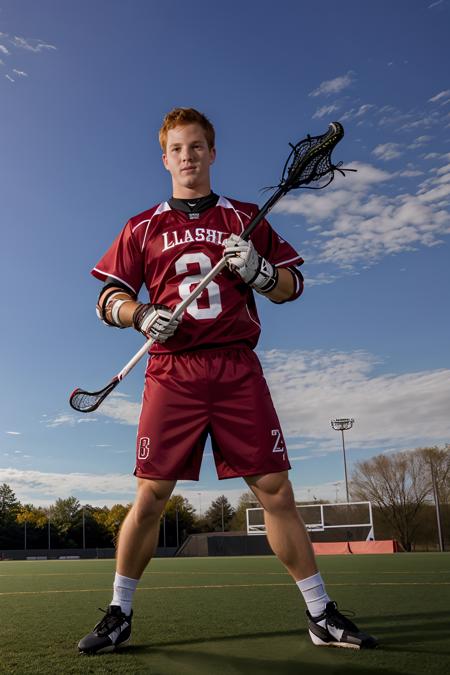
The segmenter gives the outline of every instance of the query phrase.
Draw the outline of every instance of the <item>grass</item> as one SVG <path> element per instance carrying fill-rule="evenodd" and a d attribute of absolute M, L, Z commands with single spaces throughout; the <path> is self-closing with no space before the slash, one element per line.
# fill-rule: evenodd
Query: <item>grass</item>
<path fill-rule="evenodd" d="M 109 560 L 77 561 L 25 561 L 0 563 L 0 613 L 2 632 L 0 655 L 0 672 L 22 675 L 29 673 L 137 674 L 166 675 L 291 675 L 305 672 L 350 675 L 440 674 L 450 672 L 450 554 L 414 554 L 319 557 L 319 563 L 329 593 L 342 609 L 354 609 L 358 625 L 380 638 L 381 646 L 377 650 L 361 652 L 341 649 L 320 649 L 312 646 L 306 631 L 303 603 L 297 589 L 276 559 L 272 557 L 157 559 L 151 563 L 139 586 L 134 605 L 135 614 L 132 641 L 116 653 L 87 657 L 77 655 L 76 643 L 101 616 L 97 609 L 110 603 L 114 562 Z"/>

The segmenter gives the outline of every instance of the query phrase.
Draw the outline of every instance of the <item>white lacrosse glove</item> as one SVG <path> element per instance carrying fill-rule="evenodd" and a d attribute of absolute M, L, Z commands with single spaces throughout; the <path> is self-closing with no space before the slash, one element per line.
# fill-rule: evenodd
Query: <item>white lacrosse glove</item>
<path fill-rule="evenodd" d="M 227 260 L 227 264 L 230 270 L 240 275 L 243 280 L 254 288 L 257 292 L 265 294 L 271 291 L 276 285 L 278 281 L 278 269 L 264 258 L 258 254 L 251 241 L 244 240 L 236 234 L 231 234 L 229 238 L 223 241 L 224 251 L 224 256 Z"/>
<path fill-rule="evenodd" d="M 140 304 L 134 312 L 133 317 L 133 325 L 135 329 L 139 331 L 147 338 L 153 338 L 156 342 L 163 343 L 174 334 L 182 318 L 173 319 L 173 312 L 165 305 L 147 303 L 149 304 Z"/>

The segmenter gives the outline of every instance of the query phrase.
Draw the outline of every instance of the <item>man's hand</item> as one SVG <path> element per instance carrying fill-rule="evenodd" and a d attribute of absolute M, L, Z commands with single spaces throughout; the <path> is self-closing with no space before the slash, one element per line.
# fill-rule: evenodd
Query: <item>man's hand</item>
<path fill-rule="evenodd" d="M 224 256 L 227 260 L 227 264 L 230 270 L 240 275 L 243 280 L 254 288 L 257 292 L 265 294 L 274 289 L 278 281 L 278 269 L 264 258 L 258 254 L 251 241 L 246 241 L 240 238 L 239 235 L 232 234 L 228 239 L 224 240 Z"/>
<path fill-rule="evenodd" d="M 135 311 L 133 315 L 133 325 L 135 329 L 139 331 L 147 338 L 153 338 L 156 342 L 163 343 L 174 334 L 182 318 L 173 319 L 173 313 L 166 305 L 147 303 L 149 304 L 140 304 Z"/>

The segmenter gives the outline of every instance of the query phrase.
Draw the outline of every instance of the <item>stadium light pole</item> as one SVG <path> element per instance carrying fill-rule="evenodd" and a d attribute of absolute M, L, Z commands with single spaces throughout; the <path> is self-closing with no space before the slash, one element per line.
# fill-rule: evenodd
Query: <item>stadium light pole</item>
<path fill-rule="evenodd" d="M 430 457 L 430 467 L 432 483 L 433 494 L 434 498 L 436 515 L 438 538 L 440 552 L 444 552 L 444 546 L 442 530 L 441 523 L 441 514 L 440 510 L 439 497 L 437 487 L 435 471 L 432 459 Z"/>
<path fill-rule="evenodd" d="M 85 508 L 83 505 L 82 510 L 82 537 L 83 549 L 87 548 L 86 547 L 85 528 Z"/>
<path fill-rule="evenodd" d="M 352 428 L 354 423 L 354 418 L 337 418 L 331 420 L 331 425 L 333 429 L 337 431 L 341 431 L 342 439 L 342 444 L 344 464 L 345 481 L 346 491 L 346 500 L 349 504 L 349 495 L 348 480 L 347 467 L 345 445 L 344 436 L 344 432 Z"/>

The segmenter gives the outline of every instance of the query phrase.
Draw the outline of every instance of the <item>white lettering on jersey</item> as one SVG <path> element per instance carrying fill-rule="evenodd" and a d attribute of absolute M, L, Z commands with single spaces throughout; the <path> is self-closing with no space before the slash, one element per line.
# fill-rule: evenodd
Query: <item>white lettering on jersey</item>
<path fill-rule="evenodd" d="M 175 268 L 178 275 L 188 273 L 179 286 L 180 299 L 184 300 L 188 297 L 192 291 L 192 286 L 198 284 L 209 272 L 212 268 L 212 264 L 210 259 L 205 253 L 199 252 L 194 253 L 185 253 L 176 261 Z M 195 319 L 212 319 L 217 317 L 222 310 L 220 294 L 220 287 L 215 281 L 211 281 L 205 289 L 200 297 L 208 297 L 208 307 L 199 306 L 198 299 L 184 310 Z M 198 264 L 198 272 L 189 274 L 189 269 L 187 265 Z"/>
<path fill-rule="evenodd" d="M 195 241 L 205 241 L 217 245 L 221 245 L 226 232 L 211 229 L 207 229 L 198 227 L 192 230 L 187 228 L 184 233 L 180 233 L 175 230 L 171 232 L 162 232 L 163 242 L 162 252 L 167 250 L 183 244 Z"/>

